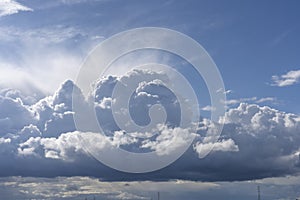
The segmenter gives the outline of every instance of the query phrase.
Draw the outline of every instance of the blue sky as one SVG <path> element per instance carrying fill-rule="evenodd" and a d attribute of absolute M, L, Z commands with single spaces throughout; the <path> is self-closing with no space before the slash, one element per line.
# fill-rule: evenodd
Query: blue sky
<path fill-rule="evenodd" d="M 248 98 L 255 97 L 259 98 L 272 97 L 277 99 L 275 107 L 291 112 L 299 113 L 300 109 L 298 104 L 299 98 L 296 93 L 298 85 L 286 87 L 271 87 L 273 75 L 282 75 L 292 70 L 298 70 L 299 34 L 298 15 L 297 8 L 299 3 L 295 1 L 285 2 L 281 1 L 247 2 L 232 1 L 228 2 L 203 1 L 195 1 L 179 2 L 167 1 L 163 3 L 131 1 L 127 2 L 111 1 L 74 1 L 59 1 L 43 2 L 36 0 L 30 2 L 24 1 L 19 2 L 34 10 L 1 17 L 1 28 L 8 29 L 6 34 L 10 36 L 11 40 L 1 42 L 1 56 L 4 62 L 12 63 L 21 68 L 27 67 L 22 62 L 22 57 L 27 56 L 25 51 L 36 51 L 38 44 L 30 44 L 44 42 L 37 37 L 45 37 L 40 39 L 49 40 L 51 38 L 47 48 L 60 49 L 65 49 L 68 53 L 77 56 L 79 64 L 94 44 L 116 33 L 132 28 L 147 26 L 154 26 L 170 28 L 185 33 L 203 45 L 216 63 L 221 72 L 227 89 L 234 91 L 229 98 Z M 42 50 L 46 52 L 46 46 L 41 46 Z M 19 32 L 12 34 L 8 31 Z M 49 28 L 52 32 L 46 32 Z M 11 51 L 15 52 L 12 57 Z"/>
<path fill-rule="evenodd" d="M 186 1 L 92 0 L 0 0 L 0 161 L 0 191 L 7 199 L 24 198 L 44 198 L 55 199 L 59 197 L 52 194 L 46 194 L 45 188 L 49 188 L 63 199 L 79 199 L 87 195 L 95 195 L 99 198 L 142 199 L 152 195 L 158 190 L 153 181 L 160 181 L 162 193 L 168 199 L 175 198 L 172 193 L 180 187 L 178 198 L 196 199 L 200 196 L 211 199 L 222 199 L 226 197 L 233 199 L 255 199 L 256 185 L 260 184 L 265 195 L 263 199 L 294 199 L 300 196 L 299 186 L 300 160 L 300 103 L 300 64 L 299 55 L 300 49 L 299 0 L 282 1 L 244 1 L 232 0 L 228 1 L 190 0 Z M 209 144 L 195 143 L 180 160 L 173 165 L 149 175 L 133 176 L 114 171 L 101 164 L 84 154 L 80 148 L 75 148 L 81 133 L 76 132 L 73 121 L 72 102 L 68 96 L 72 92 L 73 82 L 64 82 L 69 79 L 75 81 L 81 65 L 94 47 L 109 37 L 122 31 L 141 27 L 160 27 L 172 29 L 188 35 L 203 46 L 215 62 L 222 76 L 227 92 L 227 109 L 224 130 L 212 154 L 199 162 L 198 158 L 200 149 L 209 148 Z M 98 106 L 100 114 L 106 116 L 103 123 L 111 122 L 111 118 L 107 110 L 112 100 L 106 97 L 115 85 L 122 77 L 102 80 L 96 83 L 102 98 Z M 160 61 L 170 61 L 168 55 L 145 51 L 140 57 L 151 53 L 150 60 L 154 57 Z M 39 183 L 45 179 L 39 177 L 49 177 L 42 186 L 25 194 L 23 190 L 29 190 L 25 183 Z M 191 79 L 193 87 L 199 86 L 197 94 L 200 100 L 205 87 L 200 79 Z M 202 99 L 200 107 L 205 115 L 209 108 L 209 100 L 207 94 Z M 116 189 L 109 191 L 110 181 L 115 181 Z M 93 184 L 106 189 L 100 191 L 92 187 Z M 56 185 L 60 183 L 66 187 L 61 191 Z M 114 125 L 108 123 L 107 127 L 115 132 Z M 117 65 L 133 60 L 129 56 L 129 60 L 121 60 Z M 139 71 L 141 76 L 147 78 L 149 74 Z M 154 90 L 149 83 L 145 91 Z M 4 192 L 14 190 L 16 196 Z M 210 122 L 204 121 L 203 126 L 211 126 Z M 88 185 L 88 192 L 85 193 L 84 185 Z M 9 168 L 10 163 L 18 167 Z M 123 181 L 129 181 L 130 188 Z M 140 188 L 136 181 L 142 181 Z M 241 197 L 240 190 L 246 195 Z M 74 166 L 69 171 L 70 163 Z M 73 187 L 67 187 L 69 182 Z M 188 74 L 192 72 L 182 70 Z M 73 146 L 68 142 L 74 142 Z"/>

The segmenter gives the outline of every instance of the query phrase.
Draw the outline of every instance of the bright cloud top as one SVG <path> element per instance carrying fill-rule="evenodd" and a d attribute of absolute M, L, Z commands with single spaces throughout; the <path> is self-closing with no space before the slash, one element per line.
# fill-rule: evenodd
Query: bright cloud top
<path fill-rule="evenodd" d="M 272 76 L 273 84 L 271 85 L 275 86 L 282 87 L 293 85 L 299 82 L 300 78 L 300 70 L 293 70 L 283 75 L 279 76 L 276 75 Z"/>
<path fill-rule="evenodd" d="M 13 0 L 2 0 L 0 3 L 0 17 L 2 16 L 15 14 L 19 12 L 20 11 L 33 11 L 32 9 L 21 4 Z"/>

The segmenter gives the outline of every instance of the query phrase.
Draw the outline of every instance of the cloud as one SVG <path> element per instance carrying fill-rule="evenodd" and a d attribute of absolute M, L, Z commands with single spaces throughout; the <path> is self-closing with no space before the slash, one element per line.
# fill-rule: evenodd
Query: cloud
<path fill-rule="evenodd" d="M 209 105 L 206 106 L 202 108 L 201 109 L 201 110 L 206 111 L 214 111 L 216 108 Z"/>
<path fill-rule="evenodd" d="M 116 196 L 112 196 L 112 198 L 121 199 L 131 199 L 129 200 L 136 199 L 149 199 L 146 197 L 140 196 L 132 194 L 125 192 L 124 192 L 120 193 L 120 194 Z"/>
<path fill-rule="evenodd" d="M 90 35 L 84 31 L 74 27 L 70 26 L 63 25 L 57 24 L 59 25 L 53 25 L 40 27 L 32 29 L 27 29 L 11 26 L 4 26 L 0 27 L 1 33 L 0 32 L 1 37 L 0 40 L 4 42 L 12 42 L 16 41 L 20 42 L 27 43 L 27 44 L 31 42 L 36 44 L 37 46 L 42 45 L 46 45 L 52 46 L 56 44 L 65 43 L 69 42 L 73 40 L 78 42 L 81 40 L 86 39 Z"/>
<path fill-rule="evenodd" d="M 56 90 L 60 83 L 67 79 L 75 80 L 79 68 L 87 52 L 97 43 L 103 39 L 93 39 L 93 35 L 77 27 L 61 25 L 51 25 L 49 26 L 37 27 L 33 29 L 29 29 L 11 26 L 0 26 L 0 41 L 2 45 L 0 48 L 0 88 L 11 88 L 20 90 L 25 95 L 34 93 L 48 95 L 52 93 Z"/>
<path fill-rule="evenodd" d="M 70 4 L 68 5 L 72 4 L 83 3 L 89 1 L 87 0 L 59 0 L 64 4 Z M 95 1 L 97 0 L 93 0 Z"/>
<path fill-rule="evenodd" d="M 34 93 L 29 96 L 28 95 L 24 95 L 20 90 L 18 90 L 7 88 L 8 89 L 4 89 L 0 90 L 0 96 L 4 97 L 8 97 L 12 99 L 17 99 L 17 98 L 21 99 L 24 104 L 27 105 L 31 105 L 37 102 L 42 96 L 42 95 Z"/>
<path fill-rule="evenodd" d="M 0 17 L 8 15 L 10 15 L 18 13 L 20 11 L 33 11 L 32 9 L 21 4 L 13 0 L 2 0 L 0 3 Z"/>
<path fill-rule="evenodd" d="M 227 95 L 228 94 L 232 94 L 233 92 L 233 90 L 225 90 L 225 91 L 221 88 L 219 89 L 215 92 L 219 92 L 217 93 L 221 92 Z"/>
<path fill-rule="evenodd" d="M 40 53 L 32 51 L 29 56 L 25 54 L 23 59 L 21 59 L 25 62 L 21 64 L 13 63 L 0 62 L 0 88 L 16 88 L 20 91 L 26 96 L 30 96 L 30 94 L 35 93 L 39 99 L 43 95 L 52 93 L 59 85 L 63 81 L 67 78 L 70 79 L 75 79 L 76 74 L 78 69 L 81 58 L 70 54 L 61 50 L 56 52 L 46 51 L 44 55 L 42 49 Z"/>
<path fill-rule="evenodd" d="M 157 195 L 157 191 L 160 191 L 162 196 L 166 196 L 170 192 L 176 193 L 189 192 L 202 192 L 211 189 L 217 189 L 219 185 L 218 183 L 197 182 L 187 181 L 154 182 L 147 181 L 141 182 L 136 181 L 132 182 L 121 181 L 119 182 L 108 182 L 102 181 L 96 178 L 88 177 L 66 177 L 44 178 L 20 177 L 11 177 L 7 178 L 0 178 L 0 192 L 3 198 L 8 199 L 22 199 L 26 198 L 31 199 L 87 199 L 111 199 L 126 199 L 135 200 L 155 198 Z"/>
<path fill-rule="evenodd" d="M 149 148 L 156 151 L 158 155 L 168 155 L 170 154 L 177 149 L 185 145 L 186 141 L 192 139 L 193 135 L 189 129 L 177 128 L 168 128 L 167 126 L 163 125 L 158 125 L 158 130 L 160 131 L 160 135 L 157 137 L 155 141 L 147 140 L 143 141 L 142 148 Z"/>
<path fill-rule="evenodd" d="M 176 127 L 178 118 L 176 99 L 157 79 L 167 79 L 164 73 L 155 73 L 144 70 L 137 70 L 120 77 L 108 76 L 98 80 L 93 87 L 95 92 L 91 93 L 95 100 L 95 104 L 87 104 L 95 107 L 99 123 L 105 132 L 106 136 L 82 130 L 76 130 L 73 118 L 74 114 L 72 92 L 79 102 L 86 103 L 79 88 L 71 81 L 65 81 L 53 95 L 24 104 L 22 99 L 27 99 L 21 93 L 11 90 L 5 90 L 1 93 L 0 102 L 0 176 L 17 175 L 50 177 L 55 176 L 91 176 L 98 177 L 104 180 L 126 180 L 130 181 L 143 180 L 168 180 L 175 179 L 205 181 L 251 180 L 261 178 L 296 174 L 300 172 L 300 162 L 299 158 L 300 150 L 300 116 L 279 111 L 266 106 L 261 106 L 254 104 L 241 103 L 235 107 L 229 108 L 224 117 L 218 122 L 213 122 L 208 119 L 202 119 L 196 131 Z M 147 175 L 141 174 L 134 175 L 115 171 L 97 161 L 87 152 L 82 144 L 83 140 L 91 147 L 100 152 L 114 145 L 126 150 L 138 153 L 156 150 L 159 156 L 167 155 L 174 150 L 169 144 L 181 145 L 184 140 L 188 140 L 193 133 L 196 137 L 195 141 L 182 157 L 168 167 Z M 117 84 L 124 83 L 125 79 L 129 84 L 132 79 L 141 81 L 129 100 L 132 118 L 141 124 L 149 124 L 149 105 L 162 104 L 168 115 L 169 126 L 156 126 L 157 134 L 151 138 L 141 139 L 136 136 L 147 136 L 147 132 L 132 132 L 128 133 L 118 127 L 111 110 L 113 104 L 126 99 L 112 97 L 113 90 Z M 216 131 L 219 127 L 221 122 L 225 123 L 221 137 L 218 141 L 214 140 Z M 213 149 L 207 157 L 201 155 L 212 148 Z"/>
<path fill-rule="evenodd" d="M 59 159 L 67 161 L 72 161 L 76 155 L 80 155 L 84 152 L 81 141 L 80 142 L 81 137 L 79 132 L 75 132 L 73 133 L 69 133 L 60 135 L 57 139 L 55 138 L 30 137 L 27 141 L 19 144 L 18 153 L 19 155 L 28 156 L 34 156 L 47 158 L 52 159 Z M 92 137 L 94 136 L 92 135 L 87 138 L 92 139 L 97 139 L 96 141 L 103 138 Z M 100 145 L 101 148 L 104 145 Z M 89 133 L 84 133 L 87 134 Z"/>
<path fill-rule="evenodd" d="M 264 97 L 260 98 L 256 97 L 250 97 L 248 98 L 232 99 L 227 99 L 225 103 L 225 104 L 229 106 L 232 105 L 237 105 L 241 103 L 255 103 L 259 104 L 269 102 L 275 104 L 277 103 L 277 98 L 273 97 Z"/>
<path fill-rule="evenodd" d="M 11 139 L 7 138 L 8 139 L 2 138 L 0 138 L 0 144 L 10 143 L 11 141 Z"/>
<path fill-rule="evenodd" d="M 43 5 L 47 8 L 55 7 L 63 5 L 70 5 L 83 3 L 90 2 L 99 2 L 104 0 L 53 0 L 53 2 L 51 2 L 45 5 Z"/>
<path fill-rule="evenodd" d="M 23 104 L 22 100 L 18 98 L 14 99 L 7 97 L 1 97 L 0 95 L 0 124 L 1 128 L 0 131 L 0 135 L 2 136 L 8 133 L 15 133 L 19 130 L 20 130 L 25 126 L 35 123 L 37 120 L 35 113 L 27 106 Z"/>
<path fill-rule="evenodd" d="M 113 182 L 108 182 L 102 181 L 96 178 L 88 177 L 65 177 L 45 178 L 23 177 L 8 177 L 0 178 L 0 191 L 2 199 L 55 199 L 59 200 L 84 199 L 109 199 L 125 199 L 131 197 L 132 200 L 157 198 L 157 191 L 160 191 L 160 195 L 162 199 L 169 199 L 178 200 L 182 199 L 197 200 L 200 196 L 204 199 L 222 200 L 225 198 L 235 198 L 249 200 L 257 198 L 257 185 L 260 185 L 262 197 L 266 199 L 284 199 L 293 200 L 300 196 L 299 195 L 300 177 L 298 176 L 292 177 L 273 178 L 251 181 L 225 182 L 200 182 L 175 180 L 164 182 L 138 181 L 126 182 L 127 181 Z"/>
<path fill-rule="evenodd" d="M 266 97 L 259 99 L 255 101 L 256 103 L 271 102 L 275 102 L 278 100 L 274 97 Z"/>
<path fill-rule="evenodd" d="M 224 140 L 224 139 L 222 140 L 214 143 L 208 142 L 210 143 L 203 143 L 199 142 L 194 145 L 194 149 L 200 156 L 203 151 L 206 152 L 211 150 L 216 151 L 231 152 L 229 151 L 235 152 L 239 151 L 239 149 L 238 147 L 232 139 Z"/>
<path fill-rule="evenodd" d="M 279 76 L 276 75 L 272 76 L 272 80 L 274 82 L 270 85 L 274 86 L 283 87 L 293 85 L 298 83 L 300 79 L 300 70 L 292 70 L 283 75 Z"/>

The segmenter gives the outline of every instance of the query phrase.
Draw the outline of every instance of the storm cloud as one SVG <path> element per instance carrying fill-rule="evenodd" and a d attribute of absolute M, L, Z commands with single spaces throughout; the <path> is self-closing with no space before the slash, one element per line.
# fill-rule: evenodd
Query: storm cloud
<path fill-rule="evenodd" d="M 26 97 L 14 90 L 2 90 L 0 99 L 0 176 L 28 176 L 43 177 L 66 176 L 89 176 L 98 177 L 103 180 L 122 181 L 150 180 L 158 181 L 178 179 L 200 181 L 223 181 L 246 180 L 278 176 L 293 175 L 300 172 L 300 116 L 294 114 L 282 112 L 272 108 L 255 104 L 240 103 L 237 107 L 228 109 L 224 117 L 216 123 L 204 118 L 201 120 L 196 132 L 192 132 L 187 129 L 180 129 L 176 126 L 178 122 L 176 115 L 178 114 L 176 97 L 161 84 L 157 79 L 167 79 L 164 74 L 140 70 L 131 72 L 122 77 L 108 76 L 97 81 L 94 85 L 94 91 L 92 95 L 95 101 L 95 108 L 99 122 L 110 140 L 105 140 L 103 135 L 97 134 L 76 129 L 73 118 L 75 113 L 72 109 L 72 96 L 86 103 L 79 88 L 71 81 L 64 82 L 54 94 L 38 100 L 33 97 Z M 105 166 L 88 153 L 82 145 L 81 140 L 85 138 L 100 151 L 112 144 L 131 151 L 145 151 L 154 150 L 162 155 L 174 150 L 166 148 L 169 141 L 178 141 L 178 144 L 192 133 L 196 136 L 194 142 L 181 158 L 169 166 L 154 172 L 143 174 L 132 174 L 120 172 Z M 160 135 L 152 140 L 141 141 L 130 137 L 118 127 L 112 114 L 111 106 L 114 102 L 112 92 L 117 83 L 125 79 L 136 78 L 137 76 L 142 77 L 140 86 L 133 95 L 130 100 L 133 118 L 137 123 L 145 125 L 149 122 L 149 115 L 145 114 L 149 111 L 149 105 L 162 104 L 168 112 L 167 118 L 169 126 L 159 126 Z M 225 123 L 221 138 L 216 142 L 205 136 L 214 131 L 221 123 Z M 213 149 L 208 156 L 202 158 L 201 153 L 213 145 Z"/>

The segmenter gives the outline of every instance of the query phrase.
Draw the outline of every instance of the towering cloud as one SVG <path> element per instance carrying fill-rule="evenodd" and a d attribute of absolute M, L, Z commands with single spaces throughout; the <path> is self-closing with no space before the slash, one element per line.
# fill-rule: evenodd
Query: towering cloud
<path fill-rule="evenodd" d="M 165 180 L 176 179 L 199 180 L 245 180 L 293 174 L 300 173 L 300 116 L 253 104 L 240 103 L 236 108 L 230 108 L 219 122 L 212 122 L 208 119 L 203 119 L 199 125 L 197 132 L 192 132 L 188 129 L 183 129 L 176 127 L 178 111 L 176 97 L 157 80 L 168 79 L 163 73 L 152 73 L 148 71 L 134 71 L 122 77 L 109 76 L 99 80 L 94 85 L 94 91 L 92 95 L 95 101 L 94 107 L 100 124 L 104 129 L 105 133 L 110 139 L 106 141 L 102 135 L 93 133 L 76 131 L 73 119 L 75 113 L 72 109 L 72 96 L 85 103 L 79 88 L 71 81 L 64 82 L 54 95 L 46 97 L 37 101 L 29 97 L 24 97 L 18 92 L 7 90 L 1 93 L 0 102 L 0 176 L 16 175 L 45 176 L 57 176 L 86 175 L 100 177 L 104 180 Z M 134 175 L 118 172 L 103 165 L 86 152 L 82 143 L 82 138 L 99 151 L 109 148 L 109 143 L 134 152 L 156 150 L 159 155 L 166 155 L 174 150 L 167 145 L 172 141 L 179 145 L 192 134 L 196 136 L 195 141 L 183 156 L 174 163 L 164 169 L 148 174 L 138 174 Z M 111 106 L 115 103 L 116 99 L 112 98 L 112 92 L 116 85 L 130 79 L 136 80 L 140 77 L 141 82 L 130 99 L 132 119 L 142 125 L 149 123 L 149 105 L 159 104 L 163 105 L 168 113 L 167 118 L 170 123 L 166 126 L 158 126 L 159 135 L 149 140 L 139 140 L 131 136 L 140 136 L 138 132 L 128 135 L 118 127 L 112 114 Z M 221 122 L 225 125 L 220 139 L 216 142 L 205 136 L 214 132 Z M 212 146 L 214 147 L 212 152 L 202 159 L 201 153 Z"/>

